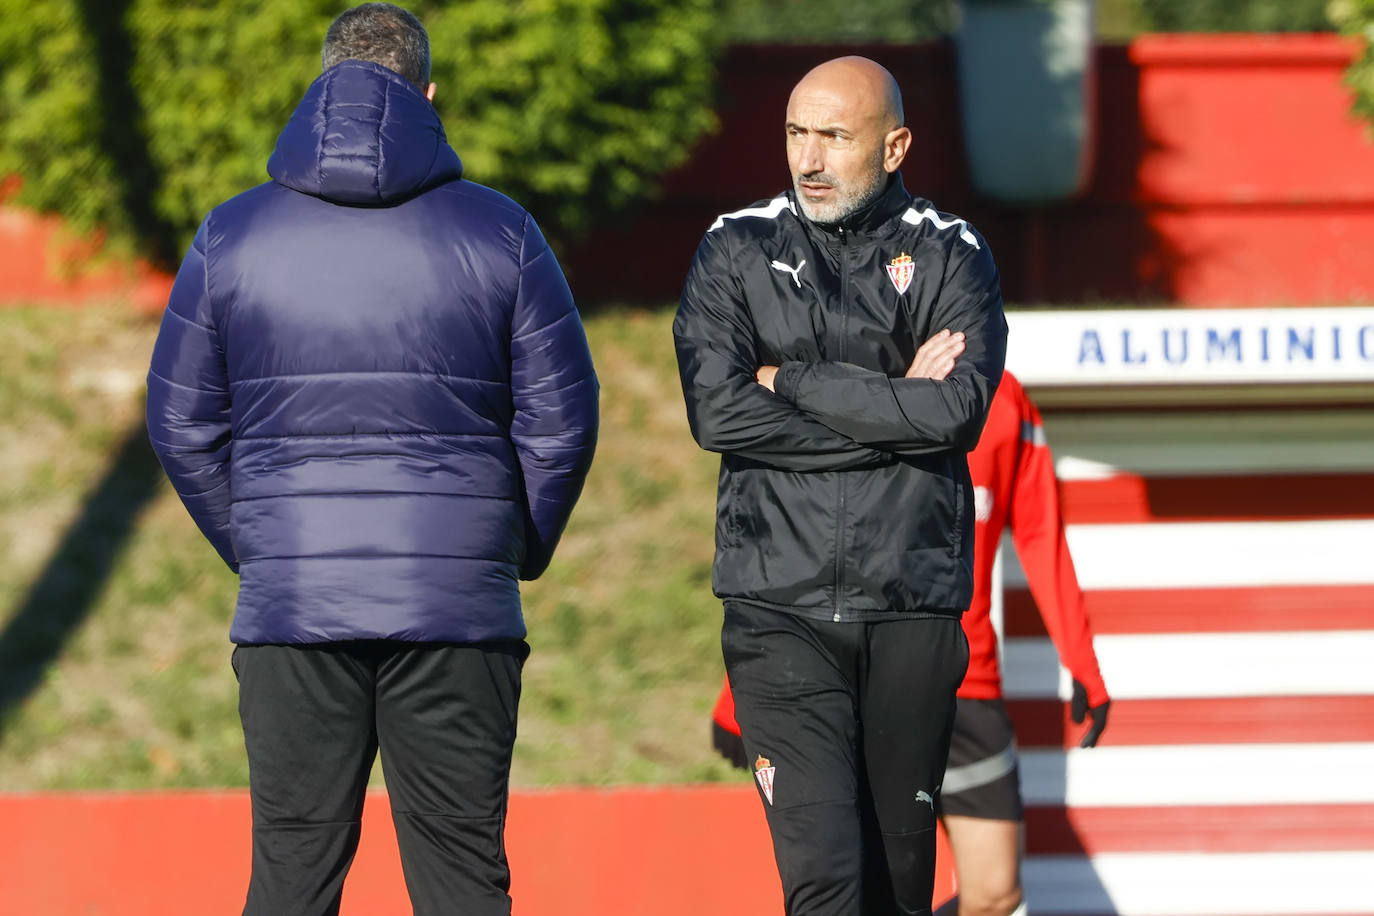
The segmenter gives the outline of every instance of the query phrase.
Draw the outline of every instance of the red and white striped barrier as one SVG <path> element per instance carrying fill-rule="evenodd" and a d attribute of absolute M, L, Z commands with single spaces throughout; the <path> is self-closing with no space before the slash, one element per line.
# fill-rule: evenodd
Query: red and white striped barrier
<path fill-rule="evenodd" d="M 1319 470 L 1295 471 L 1290 450 L 1277 449 L 1272 471 L 1261 456 L 1235 454 L 1255 443 L 1222 444 L 1209 450 L 1205 469 L 1187 467 L 1202 450 L 1191 436 L 1167 456 L 1167 437 L 1132 471 L 1113 467 L 1120 445 L 1091 443 L 1091 422 L 1078 417 L 1064 449 L 1057 447 L 1069 541 L 1095 631 L 1095 647 L 1114 704 L 1102 746 L 1081 751 L 1063 703 L 1069 689 L 1009 545 L 1005 556 L 1004 683 L 1022 754 L 1021 784 L 1027 804 L 1027 859 L 1023 874 L 1030 910 L 1038 914 L 1116 913 L 1125 916 L 1200 916 L 1204 914 L 1300 916 L 1374 912 L 1374 440 L 1361 454 L 1342 441 L 1312 457 Z M 1050 445 L 1057 446 L 1053 417 L 1046 416 Z"/>

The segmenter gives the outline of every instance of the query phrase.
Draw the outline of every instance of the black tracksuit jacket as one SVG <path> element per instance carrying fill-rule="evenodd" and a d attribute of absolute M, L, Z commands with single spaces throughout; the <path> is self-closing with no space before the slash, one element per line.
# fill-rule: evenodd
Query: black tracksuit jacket
<path fill-rule="evenodd" d="M 871 621 L 903 616 L 960 615 L 972 596 L 973 496 L 965 454 L 975 446 L 1003 369 L 1006 334 L 998 274 L 985 240 L 964 221 L 936 211 L 928 201 L 910 196 L 896 175 L 876 202 L 838 227 L 821 227 L 805 219 L 792 191 L 717 219 L 697 249 L 674 322 L 676 349 L 691 431 L 702 448 L 721 453 L 713 587 L 719 597 L 824 620 Z M 920 344 L 944 328 L 966 333 L 966 349 L 944 381 L 902 378 Z M 779 365 L 773 394 L 754 380 L 760 365 Z"/>

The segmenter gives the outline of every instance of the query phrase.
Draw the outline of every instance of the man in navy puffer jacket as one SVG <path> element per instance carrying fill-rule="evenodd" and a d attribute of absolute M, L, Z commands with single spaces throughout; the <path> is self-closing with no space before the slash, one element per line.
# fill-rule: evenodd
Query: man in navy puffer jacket
<path fill-rule="evenodd" d="M 154 450 L 197 525 L 242 580 L 231 632 L 253 799 L 253 869 L 245 914 L 334 913 L 358 837 L 364 789 L 380 743 L 408 887 L 417 913 L 509 914 L 509 875 L 502 838 L 525 634 L 518 583 L 545 570 L 582 487 L 596 439 L 598 386 L 581 322 L 559 265 L 531 217 L 509 198 L 467 180 L 433 107 L 427 35 L 410 12 L 373 2 L 341 14 L 325 36 L 323 73 L 308 89 L 267 164 L 272 180 L 219 205 L 205 218 L 180 269 L 154 350 L 149 378 L 148 424 Z"/>

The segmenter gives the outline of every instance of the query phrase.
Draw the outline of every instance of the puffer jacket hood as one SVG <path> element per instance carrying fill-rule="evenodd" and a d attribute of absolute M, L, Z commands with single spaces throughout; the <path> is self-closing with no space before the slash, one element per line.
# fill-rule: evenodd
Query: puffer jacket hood
<path fill-rule="evenodd" d="M 389 205 L 462 176 L 462 162 L 448 143 L 440 119 L 428 99 L 404 77 L 376 63 L 348 60 L 329 69 L 312 83 L 279 138 L 268 164 L 269 175 L 285 187 L 339 204 L 360 205 Z"/>

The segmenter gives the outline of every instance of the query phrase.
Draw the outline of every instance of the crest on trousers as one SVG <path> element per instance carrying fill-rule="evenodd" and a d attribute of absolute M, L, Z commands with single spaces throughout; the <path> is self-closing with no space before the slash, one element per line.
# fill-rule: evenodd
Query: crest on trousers
<path fill-rule="evenodd" d="M 907 253 L 903 252 L 900 256 L 892 260 L 886 266 L 886 270 L 893 285 L 899 295 L 906 292 L 914 276 L 914 261 Z"/>
<path fill-rule="evenodd" d="M 774 779 L 776 768 L 772 765 L 770 760 L 760 755 L 754 765 L 754 774 L 769 804 L 773 805 L 773 795 Z"/>

